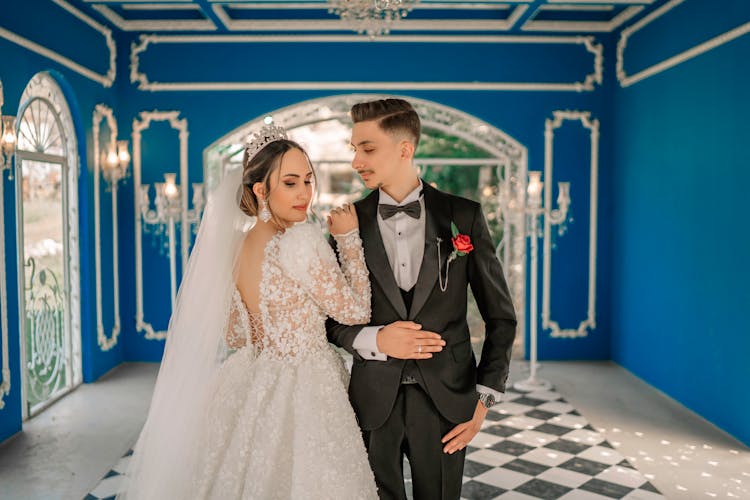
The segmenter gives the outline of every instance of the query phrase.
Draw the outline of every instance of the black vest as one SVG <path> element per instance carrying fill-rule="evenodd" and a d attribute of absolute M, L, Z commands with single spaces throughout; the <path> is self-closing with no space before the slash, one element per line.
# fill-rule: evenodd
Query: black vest
<path fill-rule="evenodd" d="M 407 384 L 418 383 L 424 390 L 425 388 L 423 378 L 419 369 L 413 359 L 410 359 L 406 361 L 403 369 L 401 378 L 402 382 Z M 411 308 L 414 292 L 414 286 L 408 291 L 404 291 L 403 289 L 399 288 L 401 295 L 408 312 Z"/>

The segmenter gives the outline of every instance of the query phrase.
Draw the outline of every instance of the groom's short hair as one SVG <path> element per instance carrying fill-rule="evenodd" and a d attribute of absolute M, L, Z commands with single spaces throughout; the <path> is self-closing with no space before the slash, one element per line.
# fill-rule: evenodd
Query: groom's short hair
<path fill-rule="evenodd" d="M 421 123 L 418 115 L 410 103 L 402 99 L 391 98 L 355 104 L 351 109 L 351 116 L 353 123 L 368 121 L 376 121 L 381 129 L 387 133 L 402 133 L 408 136 L 414 144 L 415 150 L 418 145 L 421 132 Z"/>

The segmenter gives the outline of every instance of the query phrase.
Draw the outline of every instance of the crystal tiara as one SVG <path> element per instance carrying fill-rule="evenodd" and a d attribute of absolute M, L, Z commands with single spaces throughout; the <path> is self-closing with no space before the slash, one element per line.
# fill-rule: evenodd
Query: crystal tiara
<path fill-rule="evenodd" d="M 263 126 L 259 131 L 251 135 L 249 141 L 246 143 L 245 148 L 249 159 L 255 156 L 259 151 L 272 142 L 279 140 L 288 139 L 286 130 L 282 127 L 271 124 Z"/>

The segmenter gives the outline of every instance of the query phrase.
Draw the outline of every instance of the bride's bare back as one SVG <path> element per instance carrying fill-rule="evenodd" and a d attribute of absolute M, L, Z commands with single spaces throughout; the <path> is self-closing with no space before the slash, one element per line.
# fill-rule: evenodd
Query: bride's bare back
<path fill-rule="evenodd" d="M 260 294 L 260 283 L 262 276 L 262 264 L 264 256 L 264 251 L 267 244 L 273 236 L 273 234 L 266 234 L 256 228 L 252 228 L 248 233 L 242 245 L 238 262 L 238 272 L 236 280 L 236 285 L 240 293 L 240 295 L 250 314 L 259 314 Z"/>
<path fill-rule="evenodd" d="M 232 298 L 241 302 L 230 310 L 229 326 L 226 331 L 226 343 L 230 349 L 239 349 L 245 346 L 249 337 L 251 343 L 256 346 L 261 346 L 264 332 L 260 309 L 260 285 L 263 275 L 263 261 L 267 244 L 273 237 L 273 233 L 260 230 L 256 227 L 250 230 L 243 241 L 238 260 L 238 268 L 235 284 L 239 298 Z"/>

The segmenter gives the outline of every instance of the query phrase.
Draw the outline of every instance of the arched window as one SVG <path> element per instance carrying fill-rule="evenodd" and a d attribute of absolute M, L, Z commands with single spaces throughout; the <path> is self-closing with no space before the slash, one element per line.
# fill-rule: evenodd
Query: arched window
<path fill-rule="evenodd" d="M 524 198 L 527 163 L 527 152 L 524 146 L 502 131 L 473 116 L 431 101 L 407 97 L 421 117 L 422 136 L 415 160 L 423 179 L 445 191 L 481 201 L 512 294 L 518 320 L 517 332 L 525 332 L 525 219 L 522 213 L 502 210 L 498 199 L 503 194 L 520 203 Z M 355 94 L 339 95 L 302 102 L 270 113 L 275 123 L 286 128 L 290 137 L 306 148 L 315 167 L 318 182 L 316 207 L 324 214 L 331 207 L 360 198 L 364 192 L 364 186 L 351 167 L 352 154 L 350 150 L 351 122 L 348 112 L 354 103 L 392 96 Z M 227 170 L 241 167 L 245 141 L 264 124 L 264 117 L 259 117 L 226 134 L 204 150 L 204 181 L 209 197 Z M 476 350 L 480 348 L 481 316 L 470 298 L 469 322 Z M 523 353 L 523 334 L 518 334 L 514 351 L 516 355 Z"/>
<path fill-rule="evenodd" d="M 16 193 L 18 273 L 19 281 L 19 316 L 23 373 L 24 418 L 32 416 L 81 383 L 80 296 L 77 189 L 78 167 L 77 141 L 69 108 L 62 91 L 49 73 L 38 73 L 28 84 L 22 96 L 17 117 Z"/>

